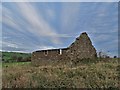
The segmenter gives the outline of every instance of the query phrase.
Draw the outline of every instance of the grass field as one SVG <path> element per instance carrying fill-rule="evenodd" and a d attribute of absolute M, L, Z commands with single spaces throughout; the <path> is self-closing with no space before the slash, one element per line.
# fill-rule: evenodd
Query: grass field
<path fill-rule="evenodd" d="M 30 62 L 8 63 L 3 63 L 3 73 L 2 77 L 3 81 L 2 86 L 4 88 L 118 88 L 119 86 L 119 78 L 120 72 L 119 74 L 120 67 L 118 67 L 118 60 L 116 59 L 111 59 L 107 60 L 103 59 L 105 60 L 101 60 L 94 62 L 92 61 L 88 63 L 84 62 L 80 62 L 72 67 L 71 67 L 68 65 L 59 65 L 59 64 L 55 66 L 52 65 L 42 66 L 37 67 L 33 66 L 32 65 Z"/>
<path fill-rule="evenodd" d="M 12 52 L 2 52 L 2 61 L 5 62 L 15 62 L 21 59 L 22 60 L 26 59 L 32 56 L 31 55 L 30 53 L 26 53 Z"/>

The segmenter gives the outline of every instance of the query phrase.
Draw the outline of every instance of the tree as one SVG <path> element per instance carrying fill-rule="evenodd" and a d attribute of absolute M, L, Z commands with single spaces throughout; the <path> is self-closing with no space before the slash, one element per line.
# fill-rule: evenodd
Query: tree
<path fill-rule="evenodd" d="M 99 52 L 98 53 L 99 58 L 110 58 L 110 56 L 106 53 L 101 51 Z"/>

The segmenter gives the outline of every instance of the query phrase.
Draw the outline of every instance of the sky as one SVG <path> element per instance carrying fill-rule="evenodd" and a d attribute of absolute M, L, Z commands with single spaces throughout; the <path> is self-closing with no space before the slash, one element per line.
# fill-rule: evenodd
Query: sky
<path fill-rule="evenodd" d="M 2 51 L 6 51 L 27 52 L 33 52 L 33 51 L 46 49 L 63 48 L 68 47 L 75 39 L 77 37 L 83 32 L 87 32 L 88 35 L 91 39 L 92 43 L 96 49 L 98 51 L 96 52 L 102 51 L 106 53 L 111 56 L 115 56 L 114 55 L 118 56 L 118 3 L 116 2 L 2 2 L 2 22 L 1 20 L 2 26 L 2 38 L 2 42 L 0 42 L 2 46 Z"/>

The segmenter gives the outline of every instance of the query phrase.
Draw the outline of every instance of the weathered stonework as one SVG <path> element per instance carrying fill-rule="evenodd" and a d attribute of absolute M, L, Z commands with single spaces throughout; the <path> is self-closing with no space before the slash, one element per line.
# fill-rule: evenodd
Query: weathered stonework
<path fill-rule="evenodd" d="M 75 42 L 71 44 L 68 48 L 69 48 L 67 51 L 67 58 L 68 56 L 71 60 L 75 59 L 79 59 L 90 58 L 91 59 L 96 57 L 97 56 L 96 51 L 93 45 L 92 44 L 91 40 L 90 39 L 87 34 L 87 32 L 86 34 L 85 32 L 81 34 L 80 37 L 76 38 Z"/>
<path fill-rule="evenodd" d="M 42 62 L 46 62 L 46 63 L 50 61 L 59 60 L 73 60 L 80 59 L 78 60 L 86 58 L 92 59 L 97 57 L 96 51 L 93 45 L 92 44 L 92 43 L 86 32 L 85 32 L 83 33 L 77 38 L 76 38 L 75 42 L 71 44 L 68 48 L 59 49 L 55 49 L 47 50 L 36 51 L 32 53 L 32 60 L 31 60 L 34 65 L 39 65 L 41 63 L 42 65 Z"/>

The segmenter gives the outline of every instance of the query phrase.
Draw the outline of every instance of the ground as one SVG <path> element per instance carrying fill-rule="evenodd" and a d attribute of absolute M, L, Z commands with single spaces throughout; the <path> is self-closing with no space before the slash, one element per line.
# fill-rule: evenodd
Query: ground
<path fill-rule="evenodd" d="M 87 60 L 83 60 L 80 62 L 72 64 L 74 65 L 66 64 L 58 64 L 52 65 L 54 64 L 49 64 L 45 66 L 37 66 L 37 67 L 32 65 L 31 62 L 25 62 L 7 63 L 3 63 L 2 67 L 3 67 L 2 79 L 3 79 L 2 87 L 5 88 L 118 88 L 119 86 L 119 80 L 118 80 L 120 72 L 119 74 L 119 70 L 120 68 L 118 65 L 118 59 L 96 59 L 98 60 L 89 61 L 91 60 L 85 61 Z"/>

